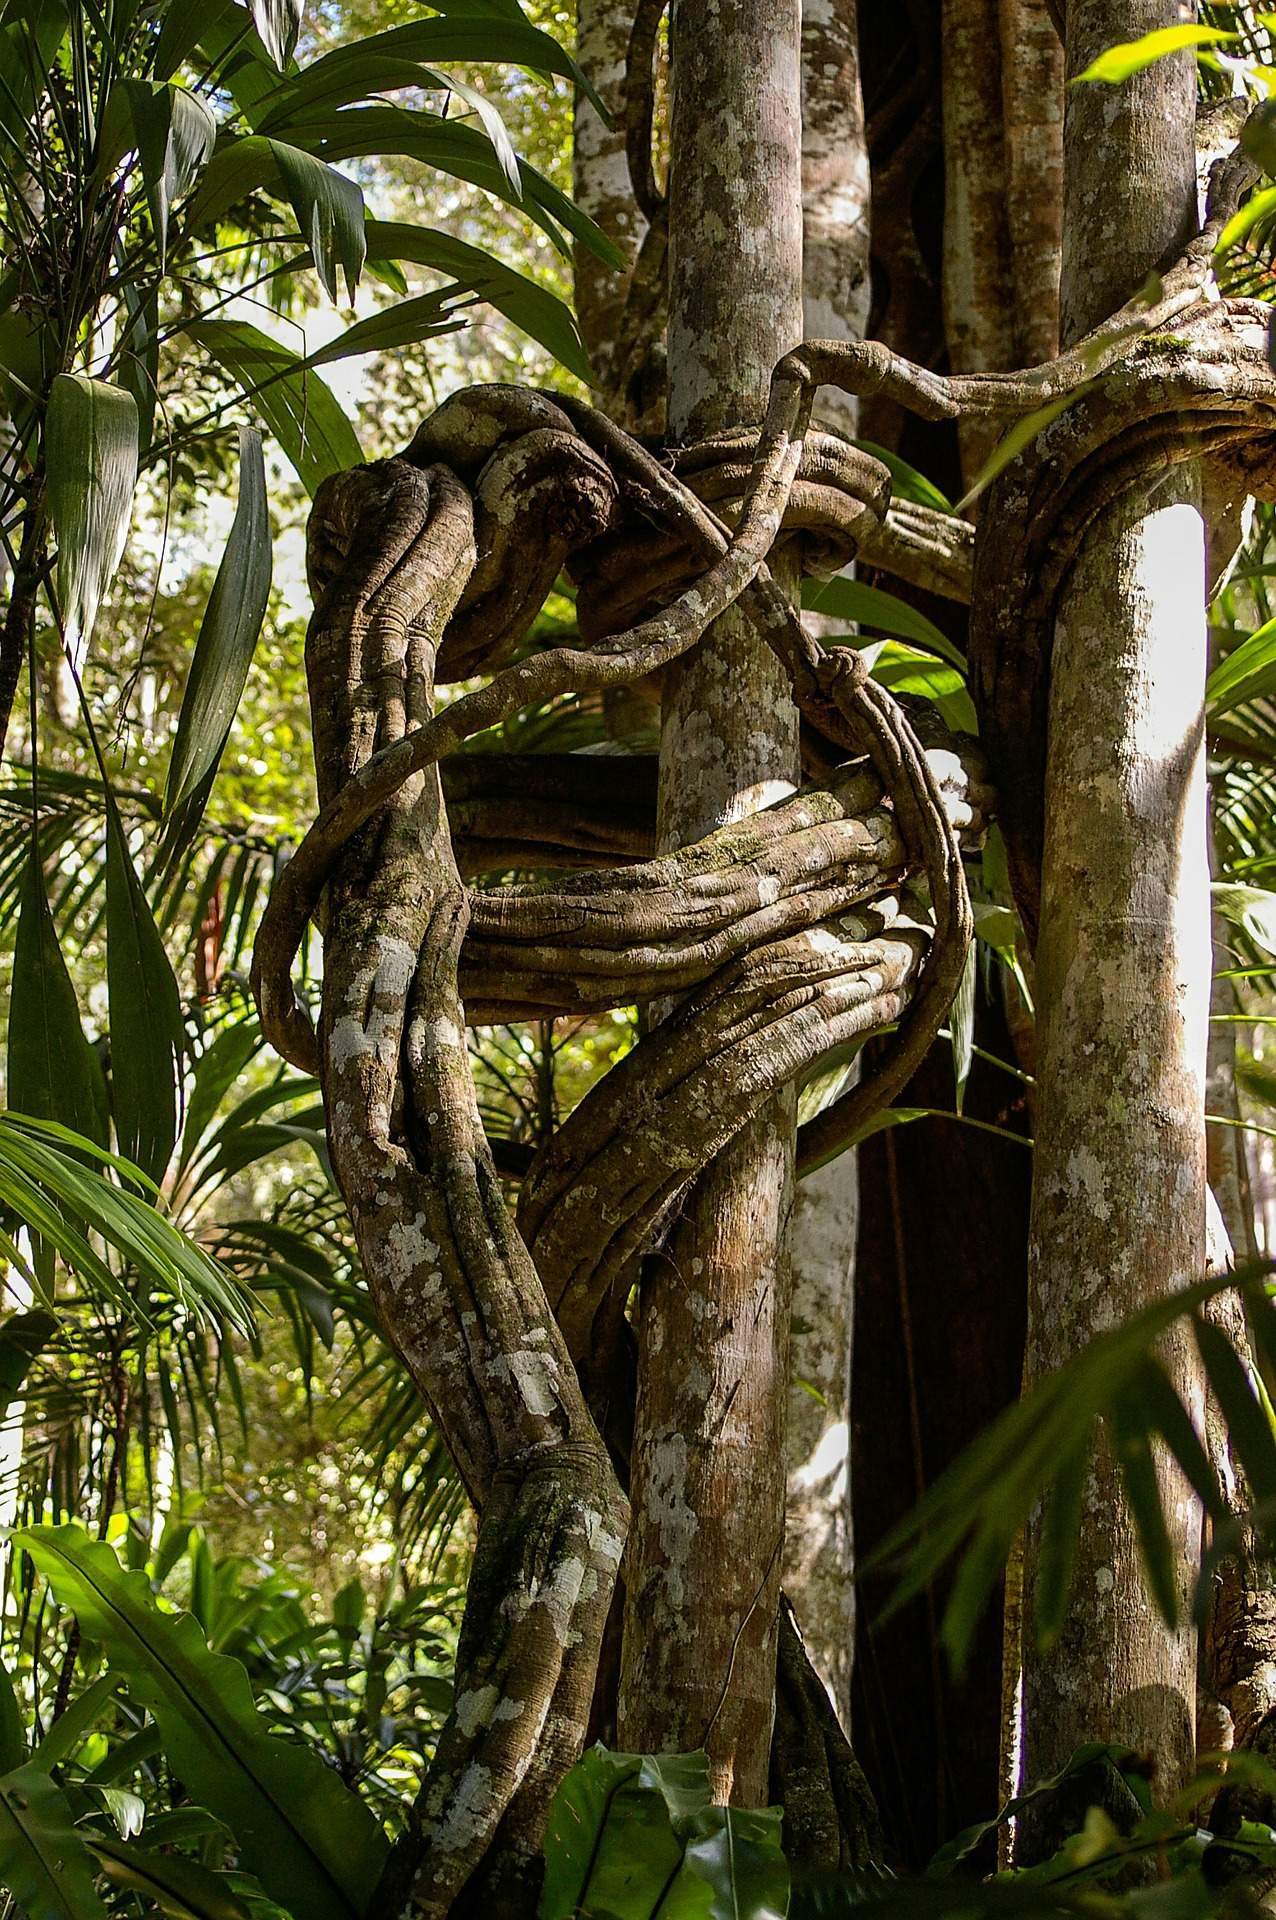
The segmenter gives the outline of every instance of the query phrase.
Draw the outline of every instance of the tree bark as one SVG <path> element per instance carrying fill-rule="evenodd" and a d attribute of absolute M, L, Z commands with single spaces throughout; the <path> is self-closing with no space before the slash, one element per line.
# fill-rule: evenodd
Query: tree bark
<path fill-rule="evenodd" d="M 1197 473 L 1190 467 L 1120 498 L 1085 539 L 1061 602 L 1053 652 L 1040 939 L 1036 1157 L 1029 1264 L 1028 1379 L 1055 1368 L 1098 1330 L 1201 1273 L 1205 1254 L 1204 1082 L 1210 969 L 1203 712 L 1206 659 L 1204 537 Z M 1061 1634 L 1047 1654 L 1033 1653 L 1030 1623 L 1041 1536 L 1030 1531 L 1025 1562 L 1024 1777 L 1030 1781 L 1056 1770 L 1083 1739 L 1122 1740 L 1149 1756 L 1159 1797 L 1179 1787 L 1192 1768 L 1196 1649 L 1191 1623 L 1166 1628 L 1147 1599 L 1117 1465 L 1102 1447 L 1086 1490 L 1072 1598 Z M 1195 222 L 1195 69 L 1190 55 L 1160 61 L 1119 88 L 1071 86 L 1065 125 L 1065 219 L 1061 302 L 1065 345 L 1112 311 L 1184 240 Z M 1074 77 L 1104 48 L 1179 19 L 1169 0 L 1070 0 L 1067 68 Z M 1188 1491 L 1161 1463 L 1159 1480 L 1185 1601 L 1199 1553 L 1199 1517 Z M 1183 1336 L 1166 1351 L 1179 1391 L 1200 1403 Z M 1055 1838 L 1050 1817 L 1024 1820 L 1020 1846 L 1025 1857 Z"/>
<path fill-rule="evenodd" d="M 572 188 L 574 199 L 618 247 L 631 271 L 648 225 L 633 196 L 626 153 L 624 118 L 624 81 L 632 8 L 615 0 L 577 0 L 576 59 L 613 118 L 608 128 L 584 94 L 577 94 L 574 114 Z M 573 260 L 575 303 L 582 334 L 603 394 L 610 394 L 620 370 L 617 362 L 629 273 L 610 267 L 587 248 L 578 245 Z"/>
<path fill-rule="evenodd" d="M 823 1681 L 844 1727 L 850 1725 L 850 1681 L 855 1614 L 849 1474 L 849 1407 L 855 1241 L 858 1217 L 858 1168 L 855 1148 L 803 1179 L 796 1193 L 791 1235 L 793 1353 L 787 1429 L 787 1514 L 783 1574 L 785 1590 L 794 1605 L 809 1658 Z M 802 26 L 803 325 L 808 338 L 863 339 L 869 306 L 869 169 L 860 75 L 856 0 L 805 0 Z M 816 397 L 816 422 L 853 437 L 858 427 L 858 406 L 851 396 L 826 388 Z M 805 616 L 820 631 L 820 615 Z"/>
<path fill-rule="evenodd" d="M 699 1180 L 643 1282 L 639 1312 L 640 1386 L 631 1470 L 634 1526 L 626 1567 L 627 1595 L 619 1723 L 622 1744 L 637 1751 L 708 1747 L 717 1794 L 747 1805 L 765 1800 L 773 1712 L 776 1610 L 784 1514 L 783 1440 L 788 1367 L 787 1223 L 792 1193 L 793 1099 L 778 1096 Z M 761 418 L 773 363 L 801 334 L 800 24 L 797 0 L 681 0 L 673 14 L 669 301 L 670 433 L 675 442 Z M 781 673 L 737 612 L 716 621 L 690 658 L 665 675 L 659 831 L 664 846 L 686 845 L 715 824 L 750 812 L 790 791 L 798 772 L 796 717 Z"/>

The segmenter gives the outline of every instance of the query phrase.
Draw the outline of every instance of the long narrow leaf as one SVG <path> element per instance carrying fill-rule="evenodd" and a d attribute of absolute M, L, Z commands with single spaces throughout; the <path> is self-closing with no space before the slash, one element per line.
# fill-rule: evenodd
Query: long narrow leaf
<path fill-rule="evenodd" d="M 59 374 L 52 384 L 45 429 L 45 452 L 49 501 L 58 550 L 58 589 L 65 639 L 74 656 L 80 656 L 90 637 L 103 594 L 116 572 L 126 542 L 137 470 L 139 429 L 137 408 L 131 393 L 81 374 Z"/>
<path fill-rule="evenodd" d="M 93 1887 L 95 1862 L 73 1822 L 65 1794 L 43 1773 L 30 1765 L 0 1778 L 0 1886 L 17 1900 L 29 1920 L 107 1920 L 107 1914 Z"/>
<path fill-rule="evenodd" d="M 240 471 L 238 501 L 232 527 L 197 638 L 170 761 L 165 806 L 170 817 L 204 785 L 217 767 L 242 695 L 268 603 L 272 563 L 270 527 L 261 439 L 253 429 L 240 428 Z M 188 842 L 202 815 L 202 807 L 183 818 L 181 844 Z"/>
<path fill-rule="evenodd" d="M 9 1012 L 7 1090 L 10 1104 L 24 1112 L 58 1122 L 104 1146 L 108 1137 L 107 1089 L 98 1055 L 84 1035 L 77 1000 L 49 909 L 37 844 L 33 838 L 26 868 L 15 947 Z"/>
<path fill-rule="evenodd" d="M 308 368 L 302 358 L 252 325 L 236 320 L 211 319 L 191 323 L 185 331 L 240 387 L 269 428 L 312 496 L 323 478 L 362 463 L 363 455 L 350 420 L 320 376 Z"/>
<path fill-rule="evenodd" d="M 108 800 L 106 878 L 107 977 L 110 1018 L 113 1113 L 121 1151 L 157 1182 L 162 1177 L 176 1140 L 178 1071 L 185 1042 L 177 983 L 127 847 L 117 807 Z"/>
<path fill-rule="evenodd" d="M 60 1602 L 75 1612 L 85 1633 L 103 1644 L 112 1663 L 127 1679 L 131 1697 L 154 1714 L 172 1766 L 193 1797 L 224 1821 L 236 1836 L 242 1861 L 272 1896 L 309 1920 L 354 1920 L 366 1910 L 387 1851 L 383 1834 L 368 1810 L 313 1751 L 269 1734 L 254 1705 L 246 1673 L 236 1660 L 210 1652 L 193 1617 L 161 1613 L 144 1574 L 124 1572 L 114 1554 L 73 1526 L 24 1529 L 13 1536 L 48 1579 Z"/>

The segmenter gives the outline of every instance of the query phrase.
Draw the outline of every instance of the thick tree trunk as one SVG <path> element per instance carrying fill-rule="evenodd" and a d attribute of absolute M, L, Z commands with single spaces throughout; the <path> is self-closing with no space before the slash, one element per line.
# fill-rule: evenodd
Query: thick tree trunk
<path fill-rule="evenodd" d="M 765 1800 L 774 1690 L 776 1608 L 784 1518 L 784 1424 L 788 1369 L 787 1224 L 792 1192 L 793 1101 L 785 1094 L 771 1103 L 692 1189 L 663 1252 L 649 1263 L 640 1304 L 641 1381 L 631 1471 L 635 1521 L 626 1565 L 627 1597 L 619 1725 L 622 1744 L 634 1750 L 708 1747 L 718 1794 L 747 1805 Z M 670 189 L 669 402 L 671 439 L 682 441 L 762 416 L 773 362 L 801 336 L 800 25 L 797 0 L 680 0 L 670 25 L 673 86 Z M 755 810 L 788 791 L 798 773 L 796 716 L 781 672 L 739 614 L 731 612 L 665 677 L 659 834 L 667 847 L 694 841 L 714 824 Z"/>
<path fill-rule="evenodd" d="M 945 332 L 951 368 L 958 372 L 993 371 L 1039 363 L 1057 352 L 1063 70 L 1058 38 L 1043 0 L 943 0 L 942 24 L 945 203 L 943 271 Z M 971 421 L 961 427 L 962 466 L 969 482 L 1001 435 L 997 422 Z"/>
<path fill-rule="evenodd" d="M 1031 1379 L 1059 1365 L 1095 1332 L 1203 1271 L 1205 1218 L 1204 1079 L 1210 966 L 1203 723 L 1205 558 L 1198 475 L 1190 468 L 1119 499 L 1086 538 L 1060 605 L 1053 656 L 1038 976 L 1039 1063 L 1026 1374 Z M 1046 1655 L 1031 1652 L 1030 1620 L 1040 1536 L 1029 1534 L 1025 1567 L 1024 1775 L 1029 1781 L 1056 1770 L 1083 1739 L 1120 1739 L 1150 1756 L 1160 1796 L 1173 1792 L 1192 1767 L 1196 1639 L 1190 1623 L 1167 1629 L 1147 1599 L 1116 1463 L 1101 1451 L 1086 1492 L 1072 1601 L 1059 1639 Z M 1158 62 L 1119 88 L 1071 87 L 1065 127 L 1065 208 L 1062 310 L 1065 345 L 1114 309 L 1183 241 L 1195 218 L 1195 70 L 1190 55 Z M 1172 0 L 1069 0 L 1068 69 L 1075 76 L 1106 46 L 1178 21 Z M 1185 1600 L 1198 1554 L 1199 1517 L 1185 1487 L 1163 1467 L 1160 1482 Z M 1181 1391 L 1197 1398 L 1185 1342 L 1167 1355 Z M 1039 1822 L 1025 1821 L 1023 1845 L 1028 1852 L 1047 1838 Z"/>
<path fill-rule="evenodd" d="M 574 199 L 621 251 L 631 272 L 648 225 L 632 193 L 626 150 L 624 120 L 624 81 L 632 8 L 615 0 L 577 0 L 576 58 L 610 113 L 614 124 L 608 128 L 583 93 L 577 95 L 574 117 L 572 184 Z M 581 329 L 603 396 L 614 401 L 629 272 L 611 268 L 583 245 L 574 254 L 575 303 Z"/>
<path fill-rule="evenodd" d="M 787 1516 L 783 1576 L 809 1654 L 846 1728 L 850 1723 L 850 1679 L 855 1615 L 849 1475 L 849 1407 L 855 1241 L 858 1219 L 858 1163 L 853 1148 L 808 1176 L 797 1190 L 792 1221 L 793 1347 L 787 1434 Z M 860 339 L 866 331 L 869 297 L 869 168 L 860 79 L 856 0 L 806 0 L 802 17 L 803 322 L 807 338 Z M 824 388 L 814 409 L 818 424 L 852 436 L 858 428 L 858 406 L 852 397 Z"/>

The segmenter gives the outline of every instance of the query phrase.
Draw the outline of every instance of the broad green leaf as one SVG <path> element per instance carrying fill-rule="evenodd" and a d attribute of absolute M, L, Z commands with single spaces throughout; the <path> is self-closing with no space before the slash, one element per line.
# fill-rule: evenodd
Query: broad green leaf
<path fill-rule="evenodd" d="M 444 232 L 402 223 L 369 221 L 367 229 L 368 262 L 409 262 L 450 276 L 461 286 L 480 289 L 483 299 L 551 353 L 563 366 L 587 383 L 593 377 L 573 310 L 554 294 L 475 247 Z"/>
<path fill-rule="evenodd" d="M 1152 31 L 1131 42 L 1121 43 L 1106 50 L 1079 75 L 1074 83 L 1095 82 L 1118 84 L 1162 58 L 1188 48 L 1236 40 L 1236 33 L 1205 25 L 1183 24 Z"/>
<path fill-rule="evenodd" d="M 628 1920 L 646 1920 L 660 1908 L 662 1920 L 710 1920 L 712 1898 L 707 1881 L 690 1880 L 694 1904 L 659 1907 L 669 1887 L 680 1874 L 684 1850 L 674 1833 L 666 1799 L 653 1780 L 643 1778 L 643 1756 L 611 1753 L 597 1746 L 579 1760 L 560 1785 L 551 1807 L 545 1841 L 546 1868 L 538 1920 L 606 1920 L 623 1915 Z"/>
<path fill-rule="evenodd" d="M 713 1890 L 709 1911 L 713 1920 L 785 1920 L 789 1904 L 789 1869 L 781 1847 L 782 1810 L 778 1807 L 756 1810 L 712 1806 L 692 1816 L 679 1830 L 684 1837 L 686 1866 Z"/>
<path fill-rule="evenodd" d="M 873 679 L 891 691 L 919 696 L 933 701 L 948 726 L 954 731 L 976 733 L 978 728 L 977 716 L 962 674 L 947 664 L 938 664 L 932 657 L 915 651 L 903 643 L 890 641 L 879 646 L 860 649 L 869 660 Z"/>
<path fill-rule="evenodd" d="M 124 83 L 162 270 L 166 260 L 171 209 L 190 189 L 213 151 L 218 126 L 212 111 L 198 95 L 179 85 L 131 79 Z"/>
<path fill-rule="evenodd" d="M 1209 675 L 1206 686 L 1207 711 L 1212 718 L 1249 699 L 1265 697 L 1276 689 L 1276 618 L 1262 624 L 1220 662 Z"/>
<path fill-rule="evenodd" d="M 222 0 L 169 0 L 163 10 L 162 21 L 152 60 L 151 71 L 157 81 L 166 81 L 190 58 L 204 35 L 223 15 L 236 11 Z"/>
<path fill-rule="evenodd" d="M 137 471 L 139 422 L 132 394 L 81 374 L 59 374 L 52 383 L 45 428 L 45 453 L 49 503 L 58 550 L 58 594 L 66 644 L 76 656 L 88 642 L 103 594 L 114 576 L 126 543 Z"/>
<path fill-rule="evenodd" d="M 242 695 L 268 603 L 272 564 L 271 535 L 261 438 L 253 429 L 241 427 L 239 437 L 240 462 L 238 499 L 233 523 L 196 641 L 170 761 L 165 799 L 166 814 L 171 817 L 215 773 Z M 182 822 L 184 844 L 194 832 L 203 808 Z"/>
<path fill-rule="evenodd" d="M 14 954 L 8 1031 L 7 1088 L 9 1102 L 20 1111 L 58 1122 L 105 1147 L 109 1128 L 105 1081 L 98 1055 L 84 1035 L 75 991 L 61 951 L 47 899 L 38 845 L 33 835 L 27 861 Z"/>
<path fill-rule="evenodd" d="M 179 1069 L 185 1041 L 177 982 L 126 844 L 122 822 L 113 800 L 108 800 L 106 870 L 107 979 L 110 1026 L 112 1108 L 121 1152 L 157 1182 L 161 1180 L 176 1141 Z"/>
<path fill-rule="evenodd" d="M 248 12 L 269 57 L 281 71 L 286 68 L 293 54 L 304 8 L 302 0 L 247 0 Z"/>
<path fill-rule="evenodd" d="M 18 1901 L 28 1920 L 107 1920 L 107 1914 L 94 1889 L 95 1861 L 73 1823 L 70 1808 L 62 1791 L 39 1769 L 28 1765 L 0 1778 L 0 1886 Z"/>
<path fill-rule="evenodd" d="M 311 365 L 319 366 L 357 355 L 375 352 L 380 353 L 455 331 L 461 323 L 445 304 L 462 290 L 453 286 L 399 301 L 357 322 L 312 356 Z"/>
<path fill-rule="evenodd" d="M 334 304 L 338 297 L 338 267 L 344 273 L 349 299 L 353 301 L 366 253 L 363 193 L 356 183 L 307 153 L 282 141 L 268 140 L 269 147 L 276 164 L 282 186 L 296 214 L 301 237 L 308 246 L 322 285 Z"/>
<path fill-rule="evenodd" d="M 7 1774 L 23 1765 L 27 1757 L 26 1741 L 23 1726 L 23 1718 L 12 1679 L 6 1667 L 0 1661 L 0 1774 Z"/>
<path fill-rule="evenodd" d="M 828 581 L 806 580 L 802 586 L 802 603 L 805 608 L 830 617 L 858 623 L 875 631 L 908 640 L 964 671 L 965 661 L 963 654 L 931 620 L 897 596 L 852 578 L 838 576 Z"/>
<path fill-rule="evenodd" d="M 238 386 L 266 423 L 309 493 L 313 495 L 323 478 L 363 463 L 363 454 L 348 417 L 326 384 L 300 357 L 251 324 L 236 320 L 215 319 L 192 322 L 185 330 L 188 336 L 208 353 Z"/>
<path fill-rule="evenodd" d="M 250 1911 L 225 1878 L 180 1855 L 145 1850 L 130 1842 L 110 1839 L 95 1832 L 85 1837 L 103 1874 L 118 1887 L 137 1894 L 173 1920 L 250 1920 Z"/>
<path fill-rule="evenodd" d="M 387 1852 L 385 1838 L 370 1812 L 315 1752 L 269 1733 L 258 1714 L 246 1673 L 237 1661 L 211 1652 L 191 1615 L 162 1613 L 143 1573 L 124 1571 L 112 1551 L 73 1526 L 22 1529 L 13 1536 L 42 1570 L 61 1603 L 76 1613 L 85 1634 L 102 1643 L 113 1666 L 126 1677 L 132 1699 L 155 1715 L 171 1765 L 193 1798 L 225 1822 L 237 1839 L 242 1863 L 280 1903 L 309 1920 L 348 1920 L 365 1912 Z"/>

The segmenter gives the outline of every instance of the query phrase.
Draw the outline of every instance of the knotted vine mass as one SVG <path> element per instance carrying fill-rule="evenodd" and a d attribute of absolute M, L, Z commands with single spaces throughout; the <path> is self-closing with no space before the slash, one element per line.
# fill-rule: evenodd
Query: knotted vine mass
<path fill-rule="evenodd" d="M 859 652 L 813 639 L 767 569 L 777 540 L 795 543 L 808 571 L 834 572 L 857 554 L 960 595 L 968 528 L 890 506 L 890 474 L 874 458 L 809 424 L 817 388 L 884 394 L 927 418 L 1007 418 L 1069 401 L 998 477 L 984 503 L 974 557 L 972 679 L 1003 802 L 1020 906 L 1032 922 L 1052 609 L 1089 523 L 1108 501 L 1178 460 L 1207 459 L 1249 492 L 1272 490 L 1276 394 L 1258 310 L 1217 298 L 1209 282 L 1212 240 L 1248 176 L 1237 160 L 1218 169 L 1208 230 L 1158 288 L 1061 359 L 1020 374 L 941 378 L 874 344 L 805 343 L 778 364 L 763 425 L 659 455 L 582 402 L 515 387 L 480 387 L 453 396 L 426 421 L 403 456 L 334 477 L 317 496 L 308 545 L 315 609 L 306 646 L 321 813 L 277 883 L 257 946 L 255 985 L 264 1028 L 282 1055 L 322 1077 L 332 1158 L 386 1330 L 437 1420 L 482 1520 L 458 1656 L 455 1706 L 374 1912 L 441 1915 L 469 1902 L 519 1909 L 552 1792 L 583 1740 L 628 1517 L 623 1486 L 634 1379 L 625 1305 L 649 1250 L 697 1174 L 778 1088 L 871 1033 L 893 1028 L 875 1072 L 800 1130 L 799 1165 L 833 1154 L 898 1093 L 935 1036 L 965 966 L 972 925 L 960 850 L 981 832 L 991 801 L 972 742 L 925 734 L 869 675 Z M 650 856 L 650 782 L 625 762 L 445 762 L 466 740 L 535 703 L 652 680 L 737 602 L 783 663 L 803 724 L 808 784 L 790 798 L 676 852 Z M 464 1036 L 470 1025 L 648 1004 L 677 1003 L 593 1089 L 532 1159 L 512 1214 L 478 1114 Z M 466 884 L 484 855 L 449 817 L 449 796 L 472 824 L 486 793 L 505 821 L 502 864 L 552 870 L 537 884 Z M 579 640 L 540 652 L 520 652 L 547 594 L 564 571 L 577 587 Z M 317 1034 L 291 986 L 291 962 L 314 913 L 325 933 L 322 1007 Z M 436 709 L 436 686 L 483 675 L 485 683 Z M 623 863 L 569 873 L 594 847 L 615 847 Z"/>

